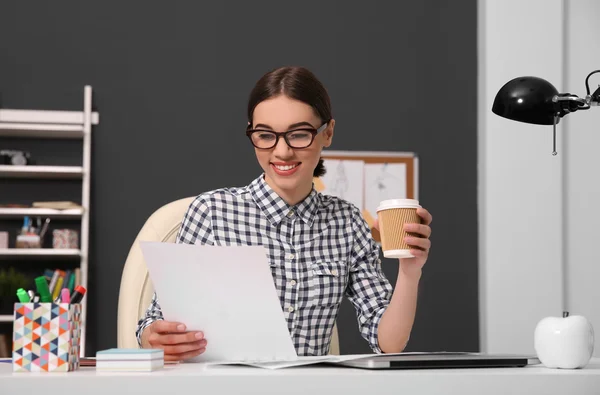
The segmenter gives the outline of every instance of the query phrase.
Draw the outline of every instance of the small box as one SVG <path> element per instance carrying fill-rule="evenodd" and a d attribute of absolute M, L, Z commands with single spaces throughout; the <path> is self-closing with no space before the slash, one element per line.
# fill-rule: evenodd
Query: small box
<path fill-rule="evenodd" d="M 164 368 L 164 351 L 161 349 L 123 349 L 114 348 L 96 352 L 96 370 L 100 372 L 102 371 L 121 372 L 127 371 L 132 372 L 148 372 Z"/>
<path fill-rule="evenodd" d="M 79 244 L 78 239 L 78 232 L 74 230 L 66 229 L 54 229 L 52 235 L 53 233 L 53 248 L 58 249 L 77 249 Z"/>
<path fill-rule="evenodd" d="M 0 232 L 0 249 L 4 249 L 9 248 L 9 237 L 8 232 L 4 231 Z"/>
<path fill-rule="evenodd" d="M 64 303 L 15 303 L 14 312 L 12 363 L 14 372 L 65 372 L 75 370 L 79 368 L 81 330 L 81 305 Z"/>

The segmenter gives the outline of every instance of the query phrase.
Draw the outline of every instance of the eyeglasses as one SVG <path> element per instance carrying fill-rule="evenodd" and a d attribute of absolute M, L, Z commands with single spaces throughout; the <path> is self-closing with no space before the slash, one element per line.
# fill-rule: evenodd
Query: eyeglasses
<path fill-rule="evenodd" d="M 306 127 L 296 129 L 281 133 L 270 130 L 258 129 L 250 129 L 246 131 L 246 134 L 255 148 L 262 149 L 270 149 L 276 146 L 282 135 L 288 146 L 294 149 L 301 149 L 309 147 L 312 143 L 316 135 L 324 130 L 327 126 L 329 122 L 326 122 L 317 129 Z"/>

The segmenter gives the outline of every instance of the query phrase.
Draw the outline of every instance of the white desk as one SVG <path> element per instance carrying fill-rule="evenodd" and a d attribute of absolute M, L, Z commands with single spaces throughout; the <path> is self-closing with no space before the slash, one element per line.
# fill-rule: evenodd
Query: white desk
<path fill-rule="evenodd" d="M 67 373 L 12 373 L 12 364 L 0 363 L 0 395 L 42 394 L 46 395 L 63 394 L 169 394 L 174 395 L 183 394 L 275 394 L 279 395 L 296 394 L 308 395 L 327 394 L 359 395 L 412 394 L 459 394 L 463 395 L 552 394 L 571 395 L 600 394 L 600 359 L 595 358 L 582 370 L 557 370 L 545 368 L 539 365 L 522 368 L 411 370 L 367 371 L 357 369 L 330 367 L 302 367 L 270 371 L 257 368 L 227 366 L 213 367 L 191 364 L 168 366 L 163 370 L 150 373 L 98 373 L 92 368 L 82 368 L 78 371 Z"/>

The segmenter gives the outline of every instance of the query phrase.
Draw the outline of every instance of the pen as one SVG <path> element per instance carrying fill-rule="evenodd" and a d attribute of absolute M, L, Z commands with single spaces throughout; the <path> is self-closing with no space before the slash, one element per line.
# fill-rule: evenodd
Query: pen
<path fill-rule="evenodd" d="M 49 222 L 50 222 L 50 218 L 46 218 L 44 225 L 43 225 L 39 235 L 41 240 L 43 238 L 48 228 Z"/>
<path fill-rule="evenodd" d="M 70 303 L 70 294 L 68 288 L 63 288 L 61 291 L 61 303 Z"/>
<path fill-rule="evenodd" d="M 36 286 L 39 294 L 40 294 L 40 301 L 43 303 L 51 303 L 52 301 L 47 281 L 45 277 L 46 276 L 40 276 L 35 279 Z"/>
<path fill-rule="evenodd" d="M 30 298 L 27 292 L 23 288 L 19 288 L 17 291 L 17 296 L 21 304 L 22 303 L 28 303 L 30 302 Z"/>
<path fill-rule="evenodd" d="M 71 304 L 75 304 L 80 303 L 83 298 L 83 297 L 86 292 L 86 290 L 83 286 L 79 285 L 77 286 L 76 286 L 70 301 Z"/>
<path fill-rule="evenodd" d="M 21 230 L 21 234 L 24 235 L 25 235 L 28 233 L 29 223 L 29 217 L 27 216 L 24 217 L 23 225 Z"/>

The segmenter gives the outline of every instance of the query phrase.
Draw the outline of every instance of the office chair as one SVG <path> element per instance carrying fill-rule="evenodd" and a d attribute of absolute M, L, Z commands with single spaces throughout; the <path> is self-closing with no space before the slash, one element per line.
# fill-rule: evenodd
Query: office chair
<path fill-rule="evenodd" d="M 129 252 L 123 271 L 121 280 L 118 304 L 118 348 L 139 348 L 135 334 L 139 318 L 143 316 L 151 301 L 154 291 L 138 241 L 175 242 L 183 218 L 194 197 L 188 197 L 166 204 L 154 212 L 147 220 L 139 232 Z M 336 325 L 333 330 L 332 339 L 330 347 L 330 354 L 339 355 L 339 343 Z"/>

